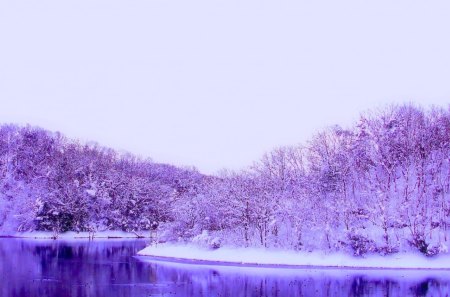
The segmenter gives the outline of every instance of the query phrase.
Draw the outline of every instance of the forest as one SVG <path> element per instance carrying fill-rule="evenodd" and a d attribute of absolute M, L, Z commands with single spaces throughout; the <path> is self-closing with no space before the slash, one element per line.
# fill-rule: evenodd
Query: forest
<path fill-rule="evenodd" d="M 0 127 L 0 233 L 32 231 L 50 231 L 56 235 L 68 231 L 86 231 L 94 233 L 109 230 L 121 230 L 134 233 L 155 230 L 159 242 L 191 242 L 211 248 L 225 246 L 256 247 L 309 251 L 341 251 L 359 256 L 369 253 L 388 254 L 413 250 L 429 256 L 447 252 L 450 220 L 450 109 L 434 107 L 426 109 L 410 104 L 406 104 L 363 113 L 355 124 L 348 128 L 334 126 L 317 133 L 307 143 L 277 148 L 267 153 L 251 166 L 239 171 L 222 171 L 215 175 L 204 175 L 194 168 L 181 168 L 144 159 L 97 145 L 69 139 L 59 133 L 51 132 L 35 127 L 9 124 Z M 293 133 L 303 127 L 289 127 Z"/>

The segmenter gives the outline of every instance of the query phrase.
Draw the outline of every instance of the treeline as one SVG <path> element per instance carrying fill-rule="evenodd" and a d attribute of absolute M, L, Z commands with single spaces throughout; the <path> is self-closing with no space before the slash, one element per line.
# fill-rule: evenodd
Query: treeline
<path fill-rule="evenodd" d="M 148 160 L 143 160 L 129 154 L 120 154 L 112 150 L 93 144 L 82 144 L 67 139 L 58 133 L 52 133 L 38 128 L 8 125 L 0 127 L 0 228 L 5 231 L 27 231 L 34 230 L 51 231 L 56 234 L 67 231 L 88 231 L 121 230 L 131 232 L 150 229 L 153 225 L 171 219 L 171 202 L 197 190 L 198 185 L 202 183 L 203 176 L 195 170 L 178 168 L 168 165 L 155 163 Z"/>
<path fill-rule="evenodd" d="M 316 135 L 305 145 L 278 148 L 264 156 L 249 169 L 238 173 L 223 173 L 220 179 L 212 179 L 204 192 L 183 201 L 174 209 L 178 214 L 171 233 L 175 233 L 216 247 L 218 241 L 246 246 L 258 246 L 304 250 L 346 251 L 359 255 L 370 253 L 388 254 L 413 249 L 430 256 L 442 252 L 447 252 L 448 230 L 450 215 L 450 110 L 435 108 L 426 111 L 411 105 L 402 105 L 361 116 L 360 120 L 350 129 L 333 127 Z M 204 229 L 209 232 L 197 237 Z"/>
<path fill-rule="evenodd" d="M 250 168 L 239 172 L 224 172 L 214 177 L 204 176 L 194 170 L 182 169 L 138 159 L 129 155 L 120 155 L 109 149 L 69 141 L 60 135 L 29 127 L 3 126 L 0 130 L 0 173 L 1 178 L 0 226 L 22 230 L 81 231 L 115 230 L 136 231 L 156 229 L 160 241 L 192 241 L 212 247 L 228 244 L 242 246 L 258 246 L 302 250 L 346 251 L 359 255 L 366 253 L 386 254 L 413 249 L 430 256 L 447 251 L 448 233 L 450 214 L 450 111 L 438 108 L 426 110 L 410 105 L 390 107 L 364 116 L 350 129 L 332 127 L 316 135 L 305 145 L 278 148 L 267 154 Z"/>

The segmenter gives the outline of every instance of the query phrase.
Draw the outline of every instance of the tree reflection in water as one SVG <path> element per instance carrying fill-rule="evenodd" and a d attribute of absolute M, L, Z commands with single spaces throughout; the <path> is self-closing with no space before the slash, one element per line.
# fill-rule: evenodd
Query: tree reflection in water
<path fill-rule="evenodd" d="M 289 269 L 195 265 L 165 262 L 142 257 L 134 257 L 137 251 L 145 247 L 146 242 L 142 240 L 79 241 L 71 242 L 23 240 L 19 239 L 0 239 L 0 296 L 28 296 L 32 297 L 53 296 L 212 296 L 355 296 L 448 296 L 450 292 L 450 271 L 373 270 Z"/>

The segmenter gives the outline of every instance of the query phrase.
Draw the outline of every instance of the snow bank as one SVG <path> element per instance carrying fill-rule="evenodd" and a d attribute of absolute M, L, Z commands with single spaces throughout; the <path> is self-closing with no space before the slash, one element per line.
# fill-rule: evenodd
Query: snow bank
<path fill-rule="evenodd" d="M 450 269 L 450 255 L 443 255 L 433 258 L 428 258 L 419 254 L 408 254 L 404 253 L 387 256 L 372 255 L 362 258 L 358 258 L 339 253 L 332 254 L 328 254 L 317 252 L 301 252 L 257 249 L 253 248 L 229 248 L 225 247 L 215 250 L 210 250 L 197 247 L 190 245 L 169 245 L 150 246 L 138 252 L 139 256 L 150 256 L 174 261 L 193 261 L 198 263 L 211 264 L 228 264 L 269 266 L 290 267 L 300 266 L 305 267 L 329 267 L 352 268 L 374 268 L 397 269 Z"/>
<path fill-rule="evenodd" d="M 64 240 L 73 239 L 87 239 L 92 238 L 92 234 L 95 239 L 102 239 L 125 238 L 147 238 L 151 235 L 148 233 L 132 233 L 120 231 L 103 231 L 101 232 L 97 232 L 94 234 L 87 232 L 67 232 L 58 234 L 57 239 L 66 239 Z M 27 238 L 42 239 L 54 239 L 54 233 L 48 232 L 32 231 L 34 232 L 20 232 L 0 234 L 0 237 Z"/>

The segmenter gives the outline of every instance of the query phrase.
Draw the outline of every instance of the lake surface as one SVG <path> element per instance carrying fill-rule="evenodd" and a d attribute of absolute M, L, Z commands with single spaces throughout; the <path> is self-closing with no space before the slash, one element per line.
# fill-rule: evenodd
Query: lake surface
<path fill-rule="evenodd" d="M 450 296 L 450 271 L 366 270 L 307 269 L 287 269 L 194 265 L 161 261 L 144 257 L 135 257 L 135 253 L 146 246 L 146 240 L 74 241 L 70 242 L 21 239 L 0 239 L 0 296 L 42 297 L 47 296 L 259 296 L 430 296 Z"/>

